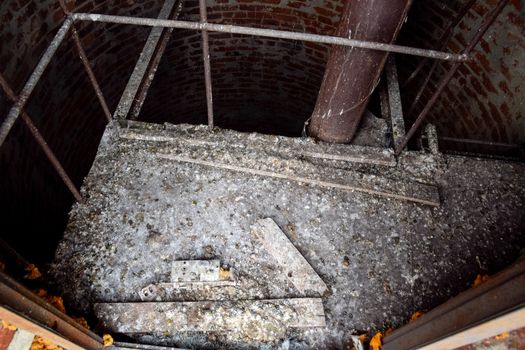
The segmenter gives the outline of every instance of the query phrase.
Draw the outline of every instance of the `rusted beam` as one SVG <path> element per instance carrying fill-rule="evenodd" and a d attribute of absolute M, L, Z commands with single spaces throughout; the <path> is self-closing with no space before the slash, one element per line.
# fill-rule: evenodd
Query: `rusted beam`
<path fill-rule="evenodd" d="M 149 89 L 152 83 L 161 60 L 172 34 L 174 28 L 164 28 L 154 54 L 153 58 L 150 63 L 138 90 L 137 95 L 132 104 L 129 119 L 135 120 L 139 117 L 141 109 L 146 98 Z M 174 14 L 169 17 L 173 19 L 177 19 L 182 9 L 183 0 L 179 0 L 175 7 L 176 7 Z"/>
<path fill-rule="evenodd" d="M 73 23 L 71 29 L 72 37 L 78 54 L 80 58 L 90 82 L 98 99 L 101 106 L 108 122 L 112 121 L 111 120 L 111 114 L 108 107 L 95 75 L 92 69 L 92 67 L 85 51 L 83 47 L 79 36 Z M 66 16 L 70 15 L 69 11 L 63 0 L 59 0 L 59 5 Z"/>
<path fill-rule="evenodd" d="M 0 147 L 2 146 L 11 129 L 23 110 L 33 91 L 60 45 L 66 36 L 73 23 L 72 19 L 68 17 L 64 22 L 42 56 L 23 88 L 16 101 L 10 110 L 6 118 L 0 128 Z"/>
<path fill-rule="evenodd" d="M 405 134 L 405 127 L 400 90 L 399 86 L 397 68 L 394 54 L 390 55 L 386 64 L 385 71 L 386 81 L 387 85 L 388 101 L 389 117 L 391 122 L 392 134 L 394 148 L 397 148 Z"/>
<path fill-rule="evenodd" d="M 309 132 L 311 136 L 324 141 L 338 143 L 346 143 L 351 141 L 357 128 L 368 103 L 369 99 L 377 84 L 387 57 L 386 53 L 376 51 L 334 46 L 331 51 L 326 68 L 323 80 L 311 121 Z M 369 1 L 347 1 L 335 36 L 341 37 L 390 43 L 396 39 L 412 2 L 411 0 L 391 0 Z"/>
<path fill-rule="evenodd" d="M 398 148 L 396 148 L 395 154 L 399 155 L 407 145 L 410 140 L 419 129 L 423 122 L 424 122 L 430 111 L 460 66 L 461 62 L 454 62 L 439 83 L 434 93 L 425 106 L 401 143 Z M 511 0 L 500 0 L 497 5 L 486 20 L 482 23 L 477 32 L 463 52 L 464 55 L 469 55 L 481 39 L 486 32 L 494 22 L 498 16 L 509 2 Z"/>
<path fill-rule="evenodd" d="M 208 125 L 211 130 L 214 126 L 213 103 L 212 89 L 211 72 L 210 62 L 209 43 L 209 38 L 207 30 L 203 29 L 201 32 L 202 38 L 202 43 L 203 57 L 204 67 L 205 83 L 207 106 Z M 207 15 L 206 0 L 199 0 L 200 19 L 200 23 L 205 24 L 207 23 Z"/>
<path fill-rule="evenodd" d="M 164 29 L 161 27 L 153 27 L 142 50 L 132 73 L 130 77 L 112 118 L 119 119 L 126 119 L 131 108 L 134 100 L 141 85 L 148 67 L 149 67 Z M 158 19 L 167 19 L 171 14 L 177 0 L 165 0 L 164 4 L 159 13 Z"/>
<path fill-rule="evenodd" d="M 82 202 L 83 198 L 78 190 L 75 186 L 70 178 L 65 171 L 63 167 L 43 137 L 26 112 L 22 110 L 20 115 L 23 121 L 39 146 L 42 150 L 57 173 L 71 193 L 78 202 Z M 16 103 L 18 99 L 17 99 L 16 95 L 2 74 L 0 72 L 0 85 L 5 94 L 12 103 Z"/>

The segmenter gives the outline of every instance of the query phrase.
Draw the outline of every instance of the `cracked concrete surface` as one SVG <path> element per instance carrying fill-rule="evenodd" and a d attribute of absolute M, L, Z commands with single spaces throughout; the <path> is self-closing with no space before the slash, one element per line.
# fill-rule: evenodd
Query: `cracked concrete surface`
<path fill-rule="evenodd" d="M 429 309 L 467 288 L 478 272 L 489 273 L 497 271 L 515 258 L 525 242 L 525 164 L 409 152 L 397 165 L 379 165 L 331 160 L 310 159 L 297 155 L 297 148 L 310 147 L 305 140 L 216 130 L 210 137 L 216 144 L 199 145 L 166 141 L 146 141 L 119 137 L 128 130 L 201 140 L 208 134 L 205 128 L 192 126 L 159 126 L 137 123 L 121 126 L 113 122 L 107 129 L 94 164 L 82 187 L 85 203 L 75 205 L 70 214 L 70 220 L 49 272 L 68 303 L 80 310 L 90 313 L 93 302 L 140 302 L 138 292 L 150 283 L 169 282 L 172 261 L 215 258 L 236 270 L 239 287 L 226 292 L 209 291 L 176 295 L 174 299 L 189 300 L 257 299 L 307 297 L 296 290 L 268 254 L 250 235 L 250 227 L 259 218 L 272 218 L 309 262 L 330 289 L 323 297 L 327 327 L 320 329 L 290 330 L 285 337 L 262 343 L 247 341 L 242 332 L 153 334 L 137 336 L 141 341 L 195 348 L 324 348 L 344 349 L 356 331 L 373 331 L 387 326 L 400 327 L 414 311 Z M 156 157 L 159 152 L 217 161 L 240 162 L 254 167 L 275 165 L 282 172 L 303 167 L 316 175 L 332 172 L 334 177 L 357 173 L 363 176 L 372 174 L 393 181 L 411 181 L 415 184 L 437 185 L 442 205 L 436 207 L 335 188 L 327 188 L 281 179 L 253 175 Z M 276 153 L 273 148 L 283 144 L 291 146 Z"/>

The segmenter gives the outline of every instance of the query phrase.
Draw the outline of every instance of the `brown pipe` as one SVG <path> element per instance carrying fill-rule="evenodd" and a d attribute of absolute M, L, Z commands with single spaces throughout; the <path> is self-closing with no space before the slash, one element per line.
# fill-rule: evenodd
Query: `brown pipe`
<path fill-rule="evenodd" d="M 384 52 L 358 48 L 351 48 L 333 45 L 328 61 L 323 80 L 314 111 L 311 118 L 310 135 L 323 141 L 338 143 L 345 143 L 350 142 L 365 110 L 369 99 L 376 86 L 388 54 Z M 346 2 L 343 14 L 335 36 L 362 40 L 392 43 L 397 37 L 412 2 L 411 0 L 356 0 Z"/>

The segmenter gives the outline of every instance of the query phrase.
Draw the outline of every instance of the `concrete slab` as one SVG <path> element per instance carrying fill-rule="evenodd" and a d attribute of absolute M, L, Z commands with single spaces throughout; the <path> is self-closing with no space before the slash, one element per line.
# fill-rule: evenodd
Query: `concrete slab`
<path fill-rule="evenodd" d="M 268 260 L 265 249 L 251 237 L 250 226 L 260 218 L 273 218 L 330 289 L 322 299 L 326 317 L 326 329 L 288 329 L 282 343 L 292 348 L 346 348 L 354 332 L 375 330 L 384 326 L 401 326 L 415 310 L 430 308 L 468 287 L 478 272 L 492 272 L 514 259 L 525 242 L 523 231 L 525 224 L 525 168 L 523 164 L 408 152 L 394 165 L 300 156 L 295 152 L 310 141 L 218 130 L 210 134 L 204 128 L 189 126 L 165 126 L 132 123 L 123 127 L 113 124 L 106 131 L 93 166 L 82 187 L 87 202 L 73 206 L 68 226 L 48 272 L 71 307 L 88 312 L 94 302 L 140 302 L 139 291 L 150 284 L 170 282 L 172 262 L 177 260 L 216 259 L 235 269 L 237 284 L 230 286 L 177 292 L 170 296 L 173 301 L 264 299 L 306 297 Z M 434 207 L 363 193 L 302 184 L 295 181 L 255 175 L 186 162 L 169 161 L 151 155 L 161 153 L 232 164 L 241 163 L 256 169 L 273 166 L 283 173 L 301 171 L 304 176 L 350 174 L 384 178 L 394 186 L 408 182 L 438 187 L 441 205 Z M 237 332 L 183 332 L 167 336 L 160 332 L 134 336 L 144 342 L 182 347 L 251 349 L 281 346 L 280 340 L 266 342 L 244 342 Z M 131 132 L 141 135 L 154 134 L 175 139 L 183 135 L 194 143 L 214 141 L 210 146 L 188 146 L 188 142 L 168 141 L 158 142 L 120 137 Z M 353 146 L 336 145 L 337 155 L 352 154 Z M 307 146 L 314 152 L 330 155 L 330 147 L 317 149 L 313 143 Z"/>

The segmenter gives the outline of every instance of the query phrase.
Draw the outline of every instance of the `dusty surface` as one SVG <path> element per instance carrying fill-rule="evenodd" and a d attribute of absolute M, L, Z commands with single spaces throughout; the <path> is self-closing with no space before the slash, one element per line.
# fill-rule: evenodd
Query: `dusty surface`
<path fill-rule="evenodd" d="M 354 331 L 373 330 L 389 325 L 396 327 L 406 322 L 412 312 L 433 307 L 468 287 L 478 272 L 491 273 L 513 260 L 524 243 L 525 165 L 454 157 L 438 158 L 412 153 L 401 166 L 378 165 L 299 157 L 294 150 L 274 152 L 273 145 L 296 143 L 302 148 L 313 147 L 306 140 L 254 135 L 252 147 L 234 147 L 250 136 L 246 134 L 217 131 L 209 137 L 219 142 L 208 146 L 124 139 L 117 136 L 124 131 L 113 125 L 106 132 L 93 167 L 82 188 L 87 201 L 73 207 L 68 227 L 49 271 L 71 306 L 89 312 L 93 302 L 121 302 L 140 301 L 138 292 L 150 283 L 170 282 L 172 262 L 176 260 L 215 258 L 236 270 L 239 288 L 227 293 L 208 292 L 174 295 L 179 300 L 262 299 L 304 297 L 274 263 L 269 254 L 250 236 L 250 227 L 256 220 L 268 217 L 274 220 L 314 268 L 330 289 L 323 297 L 327 327 L 322 329 L 290 330 L 284 338 L 261 344 L 244 337 L 242 332 L 204 334 L 190 333 L 143 335 L 140 340 L 186 347 L 209 348 L 235 347 L 330 348 L 344 349 Z M 441 207 L 434 207 L 369 194 L 320 187 L 282 179 L 251 175 L 200 165 L 159 158 L 158 153 L 245 163 L 251 158 L 254 167 L 271 162 L 282 172 L 303 166 L 315 176 L 332 169 L 335 175 L 342 171 L 385 177 L 394 182 L 400 179 L 439 187 Z M 197 127 L 171 127 L 162 132 L 198 140 L 207 131 Z"/>

